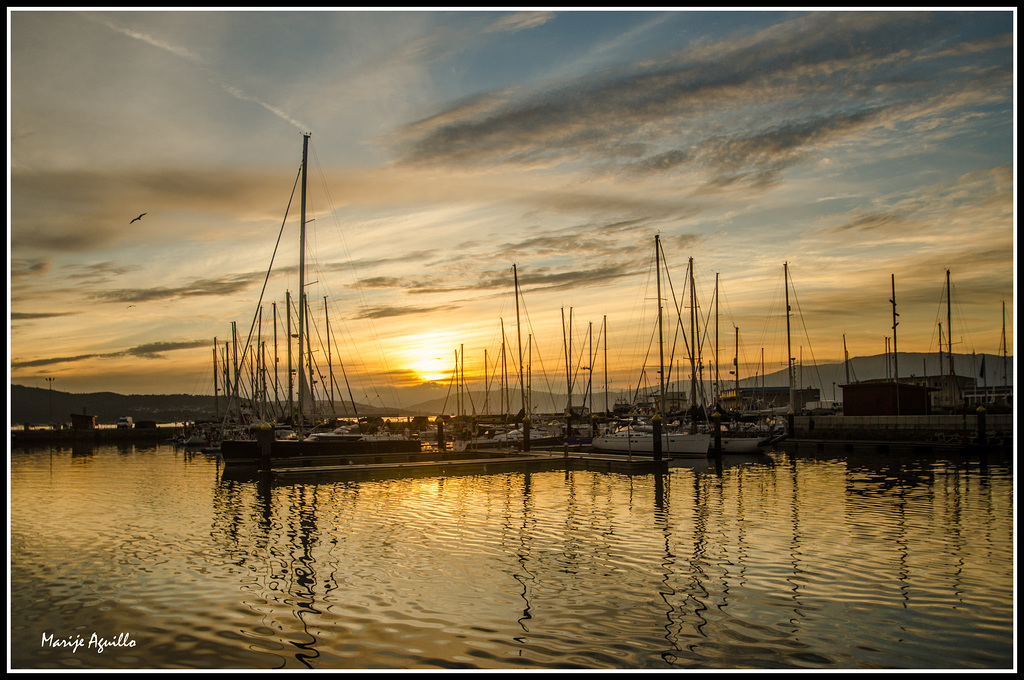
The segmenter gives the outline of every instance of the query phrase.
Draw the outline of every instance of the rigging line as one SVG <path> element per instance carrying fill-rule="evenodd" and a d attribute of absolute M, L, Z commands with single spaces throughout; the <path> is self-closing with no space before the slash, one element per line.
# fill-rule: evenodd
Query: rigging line
<path fill-rule="evenodd" d="M 246 342 L 243 350 L 243 354 L 248 351 L 256 325 L 262 303 L 276 256 L 283 234 L 286 225 L 291 204 L 294 198 L 296 190 L 301 174 L 301 167 L 300 165 L 290 197 L 287 204 L 278 237 L 264 281 Z"/>
<path fill-rule="evenodd" d="M 543 353 L 538 349 L 537 354 L 537 358 L 541 368 L 541 372 L 544 377 L 545 386 L 548 392 L 553 394 L 554 391 L 551 385 L 551 381 L 544 366 L 542 357 Z M 519 294 L 520 302 L 522 306 L 522 310 L 527 319 L 527 325 L 533 337 L 538 337 L 534 330 L 530 316 L 526 307 L 525 297 L 520 292 Z"/>
<path fill-rule="evenodd" d="M 368 303 L 364 291 L 356 274 L 352 256 L 342 230 L 338 222 L 337 211 L 330 193 L 325 176 L 314 146 L 312 152 L 313 161 L 322 182 L 328 205 L 338 233 L 339 239 L 347 257 L 353 281 L 353 286 L 364 309 L 368 307 Z M 392 373 L 371 317 L 364 320 L 370 327 L 374 345 L 386 374 Z M 399 404 L 396 388 L 392 385 L 390 389 L 392 399 L 394 404 Z M 374 385 L 375 392 L 378 387 Z"/>
<path fill-rule="evenodd" d="M 810 337 L 806 327 L 806 322 L 796 294 L 795 286 L 792 286 L 793 294 L 793 298 L 795 302 L 800 319 L 801 326 L 804 331 L 804 335 L 808 343 L 808 349 L 811 355 L 812 366 L 819 385 L 822 389 L 824 384 L 821 378 L 820 371 L 813 353 L 813 347 L 811 346 Z M 790 270 L 790 279 L 792 283 L 792 273 Z"/>
<path fill-rule="evenodd" d="M 345 367 L 345 363 L 342 359 L 342 353 L 335 337 L 334 342 L 334 346 L 339 356 L 339 364 L 353 411 L 358 416 L 358 412 Z M 340 390 L 340 385 L 338 385 L 336 377 L 333 378 L 335 386 Z M 332 338 L 328 337 L 328 342 L 330 342 Z M 344 399 L 342 398 L 343 406 L 344 404 Z"/>

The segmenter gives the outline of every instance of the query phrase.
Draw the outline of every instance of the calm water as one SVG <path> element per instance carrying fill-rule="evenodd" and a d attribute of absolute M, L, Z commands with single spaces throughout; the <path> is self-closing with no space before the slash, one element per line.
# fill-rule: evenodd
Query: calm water
<path fill-rule="evenodd" d="M 742 668 L 747 669 L 1014 668 L 1013 470 L 997 462 L 778 456 L 764 462 L 709 469 L 676 469 L 664 476 L 566 472 L 285 485 L 225 480 L 217 458 L 160 445 L 12 451 L 10 469 L 11 667 L 16 668 L 140 668 L 595 669 Z"/>

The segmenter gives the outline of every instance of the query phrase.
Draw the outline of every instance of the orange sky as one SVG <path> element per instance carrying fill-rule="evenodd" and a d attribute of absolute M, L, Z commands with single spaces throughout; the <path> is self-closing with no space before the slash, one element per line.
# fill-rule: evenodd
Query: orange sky
<path fill-rule="evenodd" d="M 534 389 L 565 388 L 565 334 L 569 334 L 576 366 L 606 321 L 610 391 L 636 386 L 654 325 L 653 240 L 660 233 L 672 284 L 681 294 L 691 256 L 703 324 L 713 323 L 716 274 L 722 365 L 731 362 L 738 326 L 742 377 L 754 373 L 764 347 L 768 372 L 785 367 L 782 263 L 791 266 L 795 349 L 805 361 L 840 361 L 845 338 L 851 356 L 882 354 L 893 331 L 891 296 L 895 276 L 899 351 L 934 352 L 948 347 L 944 277 L 951 270 L 954 353 L 1000 353 L 1004 316 L 1009 354 L 1013 354 L 1015 245 L 1014 13 L 720 12 L 118 12 L 10 11 L 9 381 L 73 392 L 212 393 L 212 345 L 249 330 L 270 263 L 275 260 L 263 299 L 264 340 L 271 344 L 272 304 L 297 291 L 298 198 L 273 254 L 300 161 L 301 132 L 311 131 L 307 288 L 317 332 L 324 332 L 324 296 L 328 301 L 337 367 L 343 366 L 357 399 L 401 403 L 401 387 L 447 377 L 460 350 L 478 390 L 485 349 L 495 375 L 504 324 L 508 349 L 517 350 L 513 263 L 522 289 L 522 341 L 531 343 Z"/>

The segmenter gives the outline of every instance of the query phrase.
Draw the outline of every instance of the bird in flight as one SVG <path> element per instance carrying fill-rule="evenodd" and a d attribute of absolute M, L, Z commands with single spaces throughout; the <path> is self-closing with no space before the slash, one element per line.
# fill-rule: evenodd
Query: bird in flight
<path fill-rule="evenodd" d="M 142 217 L 148 213 L 142 213 L 137 217 L 131 220 L 129 224 L 131 224 L 135 222 L 141 220 Z"/>

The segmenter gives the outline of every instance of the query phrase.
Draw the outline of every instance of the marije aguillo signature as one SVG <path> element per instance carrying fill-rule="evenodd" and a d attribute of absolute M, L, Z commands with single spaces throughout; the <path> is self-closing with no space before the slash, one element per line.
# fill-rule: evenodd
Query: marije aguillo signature
<path fill-rule="evenodd" d="M 51 648 L 69 648 L 74 654 L 81 647 L 101 653 L 107 648 L 136 647 L 136 641 L 132 640 L 129 633 L 121 633 L 115 638 L 104 638 L 93 632 L 89 638 L 79 635 L 74 635 L 66 637 L 58 637 L 45 631 L 42 635 L 41 646 Z"/>

